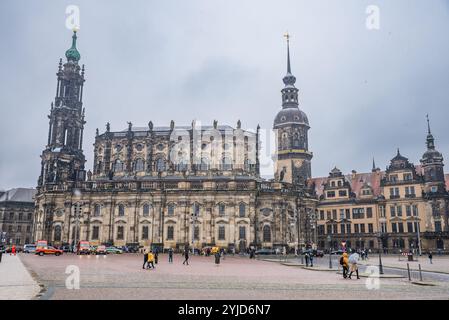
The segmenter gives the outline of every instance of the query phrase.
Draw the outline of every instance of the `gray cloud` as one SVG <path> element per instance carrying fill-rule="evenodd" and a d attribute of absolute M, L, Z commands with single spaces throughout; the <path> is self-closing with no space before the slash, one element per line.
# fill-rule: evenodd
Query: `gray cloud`
<path fill-rule="evenodd" d="M 92 164 L 92 145 L 96 127 L 103 129 L 106 122 L 110 120 L 113 130 L 125 129 L 127 120 L 144 127 L 150 119 L 157 125 L 168 125 L 171 119 L 180 124 L 189 124 L 194 117 L 209 125 L 215 119 L 233 126 L 240 118 L 244 127 L 255 128 L 259 122 L 262 128 L 271 128 L 273 119 L 280 108 L 280 91 L 285 70 L 285 43 L 282 35 L 287 29 L 293 36 L 291 43 L 292 66 L 300 93 L 301 107 L 308 115 L 312 128 L 309 133 L 310 148 L 314 153 L 312 171 L 315 176 L 326 175 L 335 164 L 346 172 L 352 170 L 369 171 L 373 155 L 378 166 L 384 169 L 397 147 L 416 164 L 424 151 L 426 129 L 425 114 L 429 112 L 438 149 L 449 159 L 449 138 L 445 133 L 449 102 L 449 7 L 446 1 L 357 1 L 208 1 L 204 0 L 174 1 L 80 1 L 46 1 L 0 2 L 0 105 L 1 109 L 0 128 L 0 188 L 35 186 L 40 168 L 39 156 L 46 143 L 48 124 L 47 115 L 55 93 L 57 63 L 69 46 L 71 33 L 65 27 L 65 7 L 70 4 L 78 4 L 81 11 L 81 27 L 78 44 L 82 63 L 86 64 L 85 104 L 87 121 L 84 142 L 88 169 Z M 381 21 L 379 32 L 365 29 L 366 5 L 379 5 Z"/>

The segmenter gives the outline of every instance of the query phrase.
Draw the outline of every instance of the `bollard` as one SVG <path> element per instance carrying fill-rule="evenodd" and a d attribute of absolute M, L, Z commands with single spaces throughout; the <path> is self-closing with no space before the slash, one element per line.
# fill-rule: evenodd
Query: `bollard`
<path fill-rule="evenodd" d="M 304 258 L 302 254 L 301 255 L 301 264 L 304 264 Z"/>
<path fill-rule="evenodd" d="M 423 281 L 422 274 L 421 266 L 419 263 L 418 267 L 419 265 L 419 269 L 420 281 Z"/>
<path fill-rule="evenodd" d="M 409 263 L 407 263 L 408 278 L 410 282 L 411 281 L 411 277 Z"/>

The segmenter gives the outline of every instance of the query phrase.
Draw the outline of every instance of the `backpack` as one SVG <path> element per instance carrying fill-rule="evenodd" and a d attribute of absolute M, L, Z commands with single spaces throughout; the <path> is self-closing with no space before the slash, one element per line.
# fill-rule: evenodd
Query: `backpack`
<path fill-rule="evenodd" d="M 343 255 L 340 259 L 339 263 L 341 264 L 339 265 L 343 265 L 344 263 Z"/>

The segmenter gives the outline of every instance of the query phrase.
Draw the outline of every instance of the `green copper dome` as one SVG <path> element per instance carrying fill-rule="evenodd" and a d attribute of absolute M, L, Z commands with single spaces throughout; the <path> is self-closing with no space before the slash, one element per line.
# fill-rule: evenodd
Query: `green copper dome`
<path fill-rule="evenodd" d="M 74 61 L 76 62 L 80 60 L 80 54 L 77 49 L 76 46 L 76 41 L 77 37 L 76 35 L 76 31 L 74 31 L 74 33 L 72 37 L 72 44 L 71 48 L 66 51 L 65 55 L 68 61 Z"/>

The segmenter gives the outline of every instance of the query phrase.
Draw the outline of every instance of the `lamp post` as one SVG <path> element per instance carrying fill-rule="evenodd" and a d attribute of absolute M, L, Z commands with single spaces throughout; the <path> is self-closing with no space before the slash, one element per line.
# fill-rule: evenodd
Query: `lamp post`
<path fill-rule="evenodd" d="M 332 241 L 331 235 L 329 235 L 328 234 L 327 239 L 329 243 L 329 269 L 332 269 L 332 260 L 331 256 L 332 252 L 331 245 L 332 245 L 331 241 Z"/>
<path fill-rule="evenodd" d="M 418 245 L 418 253 L 420 257 L 422 254 L 421 244 L 420 233 L 420 220 L 421 219 L 417 218 L 417 229 Z"/>
<path fill-rule="evenodd" d="M 382 238 L 382 233 L 379 229 L 378 236 L 378 245 L 379 265 L 379 274 L 384 274 L 383 269 L 382 261 L 381 256 Z"/>

